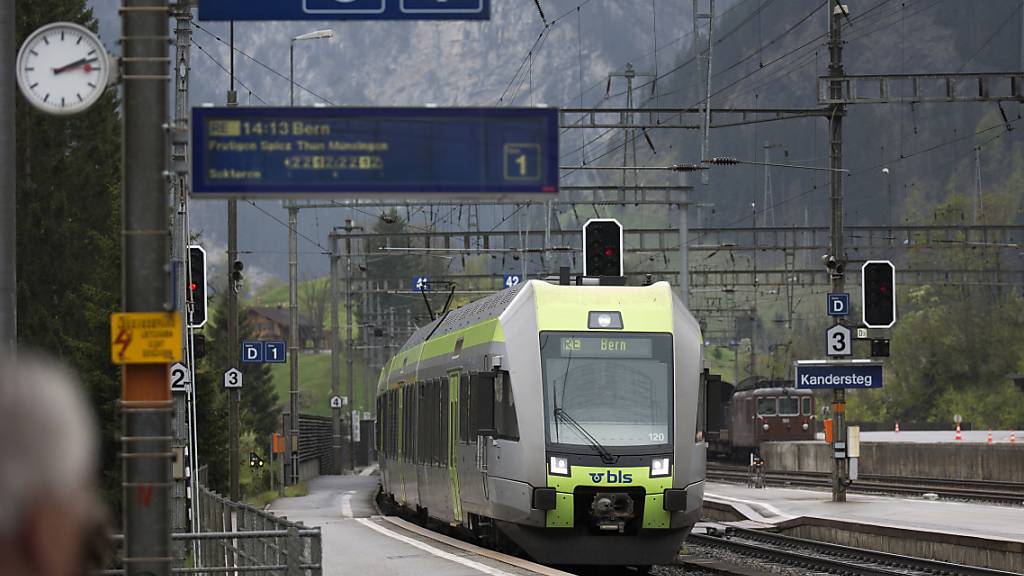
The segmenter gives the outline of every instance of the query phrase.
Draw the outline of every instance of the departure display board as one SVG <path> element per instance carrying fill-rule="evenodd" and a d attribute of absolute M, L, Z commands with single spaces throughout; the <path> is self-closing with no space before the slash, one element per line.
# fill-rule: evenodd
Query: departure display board
<path fill-rule="evenodd" d="M 490 18 L 490 0 L 199 0 L 199 19 L 204 20 L 427 20 L 486 20 Z"/>
<path fill-rule="evenodd" d="M 558 118 L 556 109 L 537 108 L 193 108 L 193 197 L 237 197 L 260 199 L 294 196 L 317 197 L 350 197 L 370 195 L 493 197 L 556 196 L 558 191 Z"/>
<path fill-rule="evenodd" d="M 648 337 L 582 337 L 568 336 L 560 338 L 560 356 L 565 357 L 604 358 L 626 358 L 645 359 L 652 358 L 653 350 L 652 339 Z"/>

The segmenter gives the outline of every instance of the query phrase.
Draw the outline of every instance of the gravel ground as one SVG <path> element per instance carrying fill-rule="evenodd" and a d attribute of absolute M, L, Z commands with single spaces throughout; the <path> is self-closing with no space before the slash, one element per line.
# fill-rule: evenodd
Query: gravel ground
<path fill-rule="evenodd" d="M 807 570 L 780 564 L 770 563 L 763 560 L 752 558 L 726 550 L 693 543 L 686 543 L 682 553 L 700 558 L 709 558 L 743 566 L 749 568 L 754 568 L 758 573 L 768 575 L 795 576 L 809 576 Z M 709 576 L 716 573 L 707 571 L 693 570 L 686 570 L 682 567 L 670 566 L 659 566 L 652 569 L 652 574 L 659 576 L 679 576 L 683 574 L 690 576 Z"/>

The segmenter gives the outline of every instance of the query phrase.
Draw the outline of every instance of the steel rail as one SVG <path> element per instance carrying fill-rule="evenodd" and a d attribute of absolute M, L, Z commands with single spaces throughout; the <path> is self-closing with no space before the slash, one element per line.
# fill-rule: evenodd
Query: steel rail
<path fill-rule="evenodd" d="M 848 486 L 851 491 L 876 494 L 894 493 L 904 495 L 918 495 L 931 492 L 941 497 L 1018 504 L 1024 503 L 1024 484 L 1009 482 L 1002 482 L 914 477 L 904 477 L 873 475 L 864 475 Z M 827 473 L 819 472 L 790 472 L 770 471 L 765 474 L 766 482 L 776 486 L 789 485 L 824 487 L 828 485 L 829 477 Z M 732 481 L 746 481 L 750 474 L 745 467 L 724 467 L 708 464 L 708 478 Z"/>
<path fill-rule="evenodd" d="M 779 534 L 741 528 L 736 528 L 731 533 L 733 538 L 737 537 L 756 542 L 766 547 L 780 547 L 793 552 L 801 559 L 807 559 L 808 550 L 818 553 L 841 558 L 840 562 L 856 566 L 861 562 L 870 562 L 881 567 L 860 567 L 870 570 L 867 574 L 905 574 L 907 570 L 938 574 L 954 574 L 958 576 L 1008 576 L 1013 573 L 995 569 L 971 566 L 873 550 L 799 538 Z M 704 538 L 717 539 L 711 535 Z"/>

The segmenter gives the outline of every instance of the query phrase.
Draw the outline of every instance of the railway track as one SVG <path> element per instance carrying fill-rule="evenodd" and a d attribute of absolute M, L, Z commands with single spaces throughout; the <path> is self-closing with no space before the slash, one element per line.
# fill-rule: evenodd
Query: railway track
<path fill-rule="evenodd" d="M 717 536 L 693 533 L 688 538 L 688 542 L 711 548 L 721 549 L 763 562 L 778 563 L 810 572 L 862 576 L 1013 576 L 1010 572 L 942 562 L 797 538 L 771 533 L 737 528 L 731 530 L 724 536 Z M 739 567 L 731 573 L 727 567 L 719 566 L 715 571 L 725 574 L 749 574 L 749 567 Z M 706 563 L 693 565 L 705 570 L 710 568 Z M 682 564 L 689 565 L 685 559 Z"/>
<path fill-rule="evenodd" d="M 947 498 L 1005 503 L 1019 505 L 1024 503 L 1024 483 L 979 481 L 913 477 L 896 477 L 869 475 L 863 475 L 849 486 L 849 491 L 880 494 L 921 495 L 929 492 Z M 786 472 L 772 471 L 765 474 L 766 484 L 776 486 L 830 487 L 831 483 L 830 473 L 806 472 Z M 746 483 L 750 476 L 745 466 L 720 464 L 708 462 L 707 479 L 719 481 Z"/>

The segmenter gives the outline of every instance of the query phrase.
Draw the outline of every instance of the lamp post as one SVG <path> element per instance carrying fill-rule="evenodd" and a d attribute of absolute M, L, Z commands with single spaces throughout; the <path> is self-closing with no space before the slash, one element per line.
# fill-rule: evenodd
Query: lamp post
<path fill-rule="evenodd" d="M 295 86 L 294 77 L 294 48 L 297 41 L 320 39 L 330 39 L 334 37 L 333 30 L 328 29 L 311 32 L 293 37 L 290 42 L 290 105 L 294 107 L 295 101 L 295 95 L 294 90 Z"/>
<path fill-rule="evenodd" d="M 289 416 L 286 421 L 285 440 L 286 460 L 287 464 L 283 469 L 286 484 L 295 485 L 299 480 L 299 456 L 298 451 L 299 429 L 299 388 L 298 384 L 300 339 L 298 324 L 298 254 L 297 246 L 298 208 L 293 201 L 288 204 L 289 252 L 289 334 L 288 345 L 289 381 Z M 320 30 L 293 37 L 290 42 L 290 105 L 294 106 L 295 101 L 294 86 L 294 46 L 297 41 L 334 38 L 334 30 Z"/>

